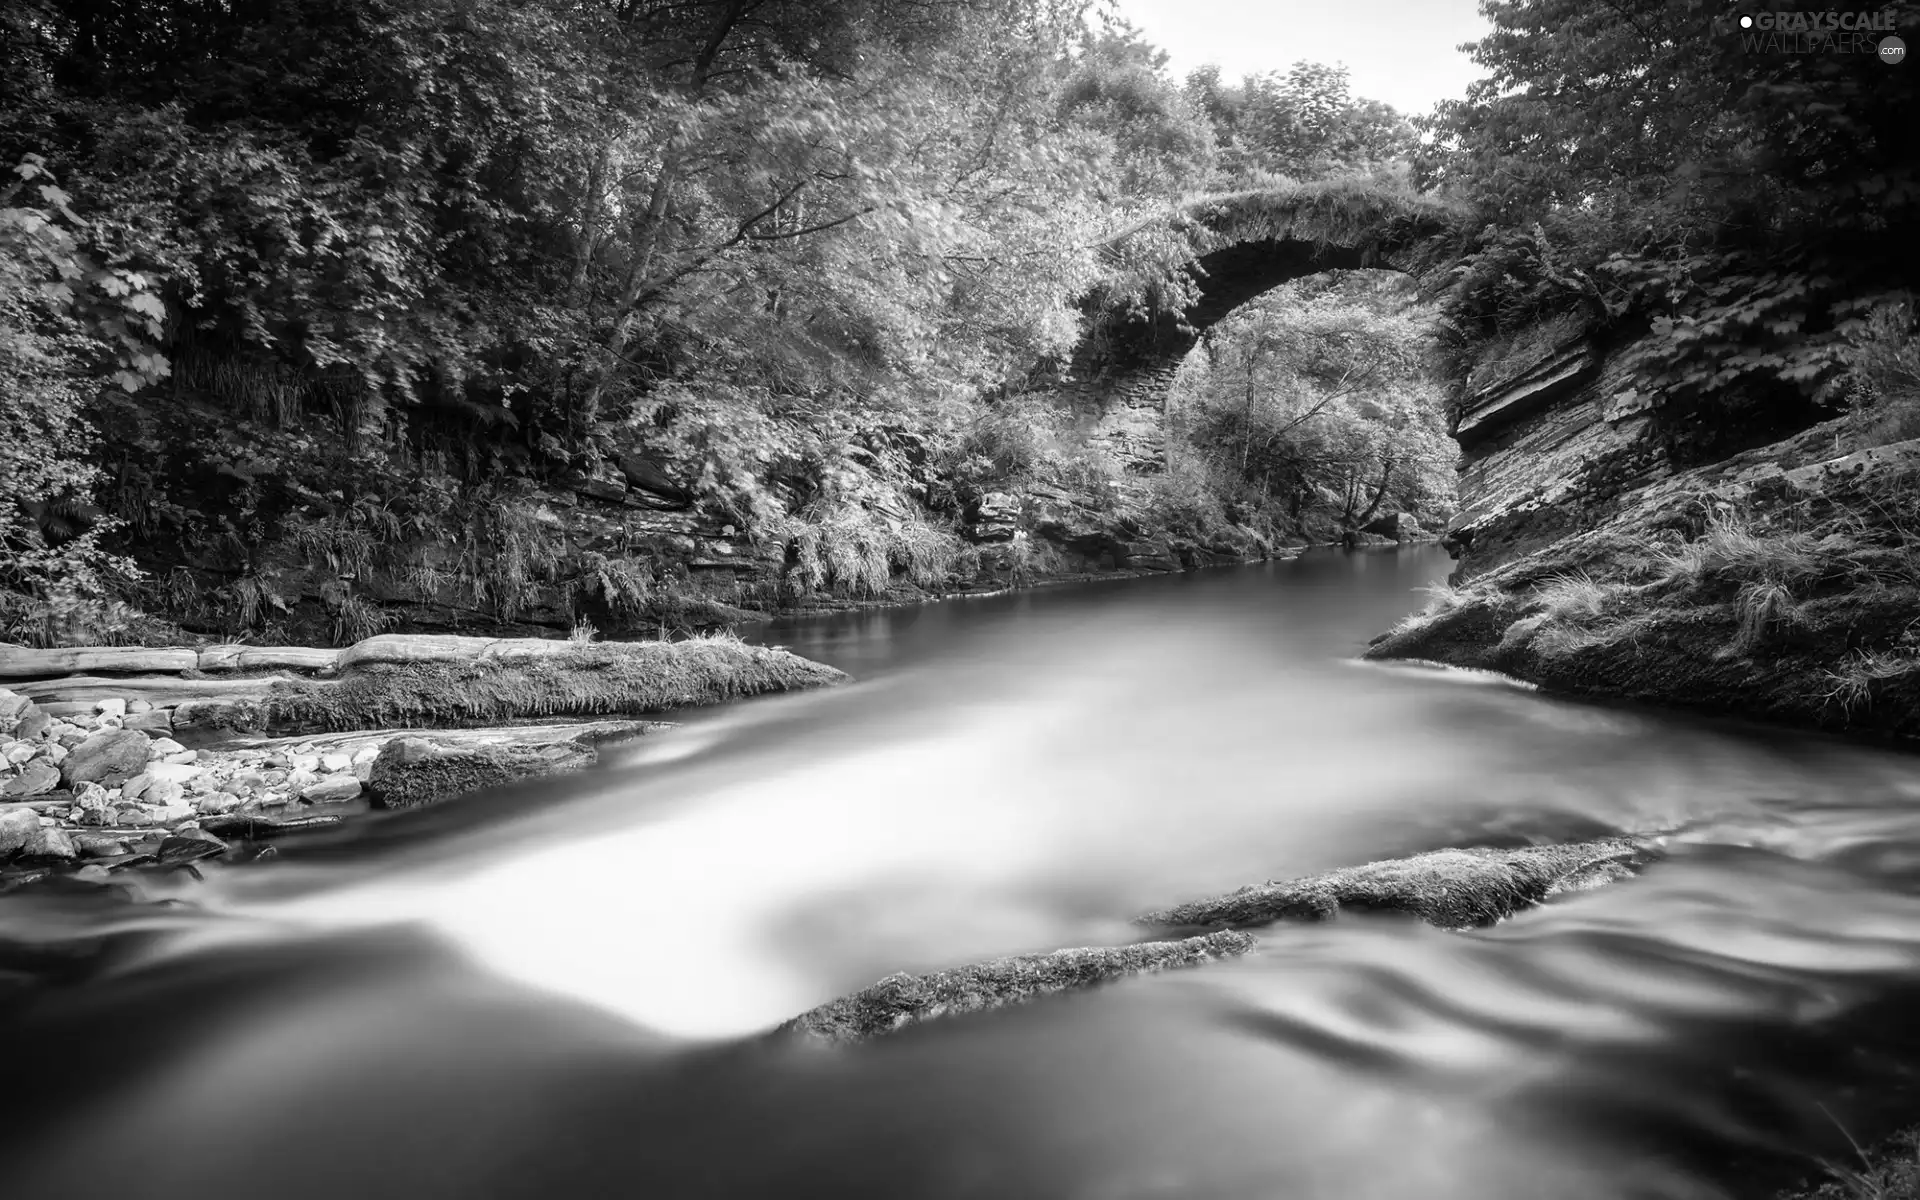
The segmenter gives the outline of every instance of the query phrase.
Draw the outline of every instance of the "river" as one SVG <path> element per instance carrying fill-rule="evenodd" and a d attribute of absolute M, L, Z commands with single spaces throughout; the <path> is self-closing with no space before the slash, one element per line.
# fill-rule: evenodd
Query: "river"
<path fill-rule="evenodd" d="M 0 899 L 0 976 L 37 981 L 5 993 L 0 1196 L 39 1197 L 564 1197 L 607 1196 L 1515 1198 L 1743 1196 L 1768 1172 L 1919 1115 L 1902 1082 L 1920 1051 L 1904 1014 L 1920 992 L 1920 758 L 1771 730 L 1557 700 L 1493 678 L 1353 661 L 1450 564 L 1419 548 L 1028 592 L 775 625 L 764 637 L 852 672 L 850 687 L 705 710 L 600 769 L 287 842 L 277 858 L 171 883 L 182 903 L 133 916 L 89 896 Z M 1639 877 L 1464 935 L 1379 916 L 1269 930 L 1248 958 L 918 1028 L 833 1052 L 758 1038 L 782 1019 L 897 970 L 933 969 L 999 955 L 1129 941 L 1132 914 L 1266 880 L 1440 846 L 1583 837 L 1616 831 L 1665 833 L 1670 856 Z"/>

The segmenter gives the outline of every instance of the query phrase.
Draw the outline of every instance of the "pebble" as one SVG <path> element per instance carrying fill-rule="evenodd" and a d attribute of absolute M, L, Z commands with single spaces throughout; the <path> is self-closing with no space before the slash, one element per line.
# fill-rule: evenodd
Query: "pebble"
<path fill-rule="evenodd" d="M 164 757 L 185 751 L 185 747 L 176 741 L 168 737 L 152 739 L 152 752 L 155 757 Z"/>
<path fill-rule="evenodd" d="M 92 833 L 80 833 L 72 836 L 72 841 L 81 857 L 106 858 L 128 853 L 128 847 L 126 841 L 112 835 Z"/>
<path fill-rule="evenodd" d="M 18 742 L 7 746 L 4 752 L 5 760 L 10 764 L 16 765 L 24 763 L 36 757 L 37 748 L 31 744 L 24 742 Z"/>
<path fill-rule="evenodd" d="M 23 807 L 0 811 L 0 859 L 19 851 L 37 836 L 40 828 L 38 817 L 32 810 Z"/>
<path fill-rule="evenodd" d="M 150 785 L 141 798 L 142 802 L 148 805 L 167 807 L 179 806 L 182 802 L 184 791 L 180 783 L 166 780 L 159 780 Z"/>
<path fill-rule="evenodd" d="M 329 773 L 337 773 L 349 771 L 353 765 L 353 761 L 350 755 L 336 752 L 320 756 L 320 768 Z"/>
<path fill-rule="evenodd" d="M 47 793 L 56 789 L 60 781 L 60 772 L 56 764 L 36 759 L 24 764 L 18 774 L 9 776 L 0 776 L 0 796 L 11 798 L 23 798 Z"/>
<path fill-rule="evenodd" d="M 310 803 L 328 803 L 354 799 L 360 795 L 362 788 L 360 781 L 350 775 L 336 775 L 302 789 L 300 793 L 301 799 Z"/>
<path fill-rule="evenodd" d="M 114 698 L 98 701 L 95 705 L 95 711 L 102 716 L 117 718 L 124 717 L 128 710 L 128 702 L 123 699 Z"/>
<path fill-rule="evenodd" d="M 153 734 L 165 735 L 172 732 L 172 719 L 168 710 L 158 709 L 142 712 L 130 712 L 123 721 L 123 727 Z"/>
<path fill-rule="evenodd" d="M 298 754 L 292 760 L 292 765 L 295 771 L 312 774 L 319 771 L 322 762 L 318 755 L 310 754 Z"/>
<path fill-rule="evenodd" d="M 150 763 L 145 773 L 154 781 L 163 781 L 182 784 L 204 774 L 204 769 L 194 762 L 179 763 L 168 760 L 158 763 Z"/>
<path fill-rule="evenodd" d="M 153 710 L 153 704 L 140 698 L 126 702 L 125 712 L 129 714 L 139 714 Z"/>
<path fill-rule="evenodd" d="M 23 848 L 21 852 L 24 856 L 65 860 L 76 858 L 77 852 L 68 834 L 49 821 Z"/>
<path fill-rule="evenodd" d="M 241 805 L 243 798 L 229 791 L 217 791 L 198 798 L 194 806 L 200 813 L 217 814 L 229 812 Z"/>

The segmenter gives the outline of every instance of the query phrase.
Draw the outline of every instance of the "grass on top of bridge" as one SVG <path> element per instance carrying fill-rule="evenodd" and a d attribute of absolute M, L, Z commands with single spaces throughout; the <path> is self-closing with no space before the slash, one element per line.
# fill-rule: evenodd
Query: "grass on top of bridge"
<path fill-rule="evenodd" d="M 1264 240 L 1296 240 L 1343 247 L 1404 243 L 1457 230 L 1468 213 L 1462 204 L 1414 190 L 1404 184 L 1375 177 L 1342 177 L 1306 183 L 1286 182 L 1274 187 L 1197 197 L 1183 205 L 1185 213 L 1207 231 L 1216 246 Z"/>

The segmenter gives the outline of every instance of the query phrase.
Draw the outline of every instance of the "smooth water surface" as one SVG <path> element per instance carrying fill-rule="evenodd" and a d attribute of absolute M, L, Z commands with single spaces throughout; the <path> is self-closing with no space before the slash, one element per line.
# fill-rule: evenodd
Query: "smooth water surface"
<path fill-rule="evenodd" d="M 624 753 L 620 764 L 286 844 L 275 862 L 217 868 L 136 919 L 84 899 L 0 899 L 0 962 L 43 980 L 6 1017 L 5 1193 L 14 1198 L 619 1196 L 1525 1198 L 1751 1195 L 1756 1165 L 1828 1153 L 1904 1114 L 1907 1009 L 1920 993 L 1920 759 L 1813 738 L 1558 700 L 1491 678 L 1353 660 L 1450 567 L 1438 551 L 1416 549 L 1073 587 L 788 623 L 765 638 L 851 671 L 852 686 L 713 709 Z M 1439 846 L 1582 837 L 1617 831 L 1663 833 L 1672 854 L 1641 877 L 1466 935 L 1383 917 L 1268 930 L 1250 958 L 919 1028 L 836 1053 L 760 1040 L 778 1021 L 897 970 L 933 969 L 1004 954 L 1132 940 L 1131 915 L 1255 882 Z"/>

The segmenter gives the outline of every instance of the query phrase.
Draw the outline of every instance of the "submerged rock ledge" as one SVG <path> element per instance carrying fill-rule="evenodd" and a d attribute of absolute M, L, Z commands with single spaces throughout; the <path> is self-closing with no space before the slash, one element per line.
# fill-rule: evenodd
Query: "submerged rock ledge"
<path fill-rule="evenodd" d="M 1322 921 L 1347 910 L 1410 914 L 1444 929 L 1464 929 L 1488 925 L 1561 894 L 1593 889 L 1630 876 L 1659 855 L 1648 841 L 1620 836 L 1581 843 L 1501 849 L 1446 849 L 1242 889 L 1226 896 L 1189 903 L 1139 918 L 1138 924 L 1163 928 L 1229 926 L 1178 939 L 1012 957 L 920 975 L 896 973 L 865 989 L 823 1005 L 779 1026 L 774 1035 L 834 1044 L 856 1043 L 935 1018 L 1011 1006 L 1050 994 L 1081 990 L 1132 976 L 1241 956 L 1258 944 L 1243 928 L 1290 920 Z"/>
<path fill-rule="evenodd" d="M 1282 920 L 1325 920 L 1342 911 L 1396 912 L 1413 915 L 1442 928 L 1461 929 L 1489 925 L 1564 892 L 1592 889 L 1632 874 L 1657 854 L 1649 844 L 1629 838 L 1612 838 L 1589 842 L 1504 849 L 1480 848 L 1448 849 L 1339 869 L 1299 879 L 1248 887 L 1224 896 L 1185 904 L 1141 917 L 1140 924 L 1169 927 L 1224 926 L 1237 928 L 1270 924 Z"/>
<path fill-rule="evenodd" d="M 922 975 L 896 973 L 865 989 L 821 1006 L 781 1025 L 775 1033 L 837 1044 L 860 1041 L 942 1016 L 987 1010 L 1015 1004 L 1043 995 L 1083 989 L 1121 978 L 1238 956 L 1252 949 L 1256 940 L 1246 933 L 1222 931 L 1175 941 L 1142 943 L 1120 947 L 1067 949 L 1044 954 L 1011 957 Z"/>

